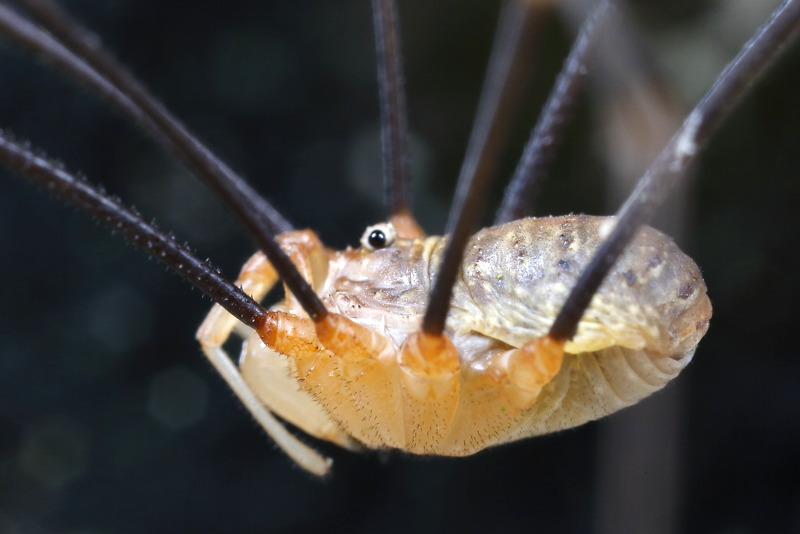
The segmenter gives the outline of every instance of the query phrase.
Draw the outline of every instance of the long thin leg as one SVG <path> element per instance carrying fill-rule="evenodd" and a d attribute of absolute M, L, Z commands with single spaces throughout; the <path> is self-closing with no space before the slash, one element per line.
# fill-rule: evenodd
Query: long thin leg
<path fill-rule="evenodd" d="M 619 256 L 644 223 L 650 220 L 658 207 L 680 178 L 699 150 L 749 88 L 763 73 L 771 61 L 800 28 L 800 1 L 789 0 L 774 12 L 772 17 L 744 47 L 685 121 L 645 174 L 618 213 L 614 227 L 574 287 L 554 322 L 549 334 L 553 338 L 566 340 L 573 337 L 579 321 L 595 292 Z"/>
<path fill-rule="evenodd" d="M 382 154 L 386 204 L 390 219 L 402 238 L 408 239 L 425 235 L 413 217 L 411 203 L 408 140 L 408 128 L 400 36 L 399 21 L 396 0 L 373 0 L 372 5 L 375 30 L 381 119 Z"/>
<path fill-rule="evenodd" d="M 0 163 L 47 190 L 60 196 L 115 232 L 120 234 L 129 242 L 164 264 L 219 303 L 230 313 L 245 324 L 255 327 L 265 322 L 266 311 L 238 288 L 226 280 L 215 267 L 199 259 L 185 247 L 112 197 L 105 194 L 84 179 L 67 171 L 39 153 L 34 152 L 28 145 L 21 144 L 0 130 Z"/>
<path fill-rule="evenodd" d="M 292 230 L 291 224 L 270 204 L 253 190 L 245 180 L 218 158 L 150 93 L 129 71 L 101 46 L 95 35 L 84 28 L 65 11 L 49 0 L 18 0 L 19 4 L 25 6 L 39 23 L 60 40 L 67 47 L 125 95 L 148 116 L 171 143 L 171 147 L 193 172 L 230 204 L 243 202 L 239 196 L 252 199 L 238 209 L 252 209 L 262 221 L 276 233 Z M 233 204 L 232 209 L 238 208 Z"/>
<path fill-rule="evenodd" d="M 561 144 L 568 124 L 576 107 L 577 100 L 585 81 L 588 71 L 588 59 L 596 45 L 613 10 L 612 0 L 603 0 L 584 22 L 562 70 L 525 147 L 523 155 L 504 194 L 503 200 L 495 218 L 495 224 L 503 224 L 523 217 L 530 212 L 541 184 L 546 176 L 547 168 Z"/>
<path fill-rule="evenodd" d="M 460 268 L 464 249 L 480 213 L 486 189 L 495 169 L 506 136 L 510 109 L 506 97 L 511 86 L 512 76 L 524 43 L 523 34 L 526 18 L 548 8 L 547 2 L 521 2 L 509 0 L 504 5 L 498 25 L 497 35 L 466 155 L 460 172 L 456 194 L 449 214 L 446 233 L 450 237 L 423 321 L 422 328 L 428 335 L 440 335 L 443 331 L 454 283 Z"/>
<path fill-rule="evenodd" d="M 201 173 L 213 161 L 221 165 L 204 146 L 188 134 L 182 126 L 153 101 L 155 107 L 162 110 L 164 115 L 150 115 L 152 110 L 141 106 L 92 67 L 61 44 L 0 2 L 0 30 L 22 46 L 54 62 L 57 67 L 63 69 L 138 120 L 158 139 L 167 139 L 176 146 L 193 147 L 194 152 L 187 152 L 189 160 L 198 158 Z M 285 283 L 312 318 L 321 320 L 328 313 L 317 296 L 274 240 L 275 230 L 272 223 L 266 219 L 265 203 L 240 179 L 227 181 L 211 181 L 221 188 L 220 193 L 261 250 L 267 255 Z"/>

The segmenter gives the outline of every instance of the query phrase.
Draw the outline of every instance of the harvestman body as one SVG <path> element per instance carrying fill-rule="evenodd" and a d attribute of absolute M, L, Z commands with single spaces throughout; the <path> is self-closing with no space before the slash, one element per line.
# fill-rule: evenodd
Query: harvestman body
<path fill-rule="evenodd" d="M 379 352 L 356 356 L 325 351 L 302 307 L 290 298 L 272 308 L 284 313 L 267 343 L 254 331 L 246 340 L 240 363 L 244 380 L 270 410 L 312 435 L 351 448 L 358 442 L 374 448 L 397 448 L 420 454 L 467 455 L 497 444 L 580 425 L 630 405 L 664 386 L 688 364 L 700 339 L 707 330 L 712 309 L 698 268 L 666 235 L 645 228 L 623 256 L 583 317 L 576 336 L 559 352 L 514 350 L 544 336 L 575 281 L 599 246 L 604 218 L 581 216 L 521 220 L 482 230 L 470 240 L 454 292 L 446 332 L 458 353 L 431 362 L 410 357 L 403 348 L 420 324 L 446 241 L 442 237 L 397 238 L 376 251 L 367 241 L 374 228 L 368 229 L 358 250 L 326 251 L 312 231 L 281 235 L 278 240 L 308 278 L 328 309 L 368 328 L 373 336 L 381 338 Z M 211 360 L 228 359 L 219 349 L 238 321 L 217 305 L 197 334 Z M 236 283 L 259 301 L 277 280 L 276 273 L 260 253 L 248 261 Z"/>
<path fill-rule="evenodd" d="M 263 427 L 289 455 L 314 474 L 326 473 L 330 462 L 289 434 L 273 413 L 311 435 L 350 448 L 396 448 L 419 454 L 467 455 L 493 445 L 574 426 L 631 405 L 664 385 L 687 365 L 708 326 L 711 308 L 698 267 L 663 234 L 642 226 L 746 84 L 763 69 L 767 59 L 742 55 L 683 125 L 615 219 L 580 216 L 515 220 L 468 235 L 492 165 L 502 88 L 492 87 L 484 94 L 446 237 L 427 237 L 410 216 L 402 168 L 404 121 L 399 64 L 391 3 L 375 0 L 389 184 L 390 221 L 367 229 L 358 249 L 327 250 L 312 231 L 291 231 L 287 223 L 196 140 L 123 71 L 72 28 L 48 26 L 47 17 L 29 7 L 42 24 L 80 57 L 3 10 L 4 32 L 41 53 L 144 124 L 160 140 L 165 140 L 235 211 L 262 249 L 246 263 L 234 288 L 207 265 L 118 203 L 7 137 L 0 139 L 4 163 L 32 180 L 57 191 L 184 276 L 218 301 L 197 334 L 208 358 Z M 799 20 L 797 3 L 788 2 L 784 19 L 775 18 L 759 44 L 774 54 Z M 238 370 L 221 347 L 234 331 L 246 338 Z M 267 312 L 246 295 L 259 302 L 280 279 L 286 286 L 286 298 Z"/>

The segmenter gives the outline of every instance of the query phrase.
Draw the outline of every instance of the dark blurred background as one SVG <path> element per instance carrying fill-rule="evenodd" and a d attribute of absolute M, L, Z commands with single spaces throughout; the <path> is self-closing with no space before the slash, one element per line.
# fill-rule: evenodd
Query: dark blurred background
<path fill-rule="evenodd" d="M 300 471 L 264 437 L 206 362 L 192 336 L 211 303 L 204 296 L 85 217 L 5 171 L 0 175 L 0 533 L 291 532 L 500 532 L 601 532 L 610 514 L 648 514 L 641 503 L 629 503 L 609 484 L 607 422 L 496 448 L 466 459 L 420 458 L 394 452 L 357 455 L 319 445 L 335 459 L 333 476 L 321 482 Z M 634 449 L 674 480 L 669 496 L 647 495 L 646 508 L 667 516 L 667 531 L 697 533 L 800 533 L 800 344 L 795 331 L 800 297 L 798 240 L 800 188 L 800 42 L 783 57 L 702 154 L 682 210 L 687 220 L 684 247 L 703 269 L 715 309 L 710 331 L 674 388 L 677 426 L 665 428 L 671 453 Z M 313 227 L 330 246 L 355 245 L 364 227 L 383 218 L 373 40 L 369 1 L 269 1 L 205 2 L 141 0 L 64 1 L 179 115 L 300 227 Z M 218 264 L 232 279 L 253 248 L 205 188 L 125 121 L 71 83 L 2 42 L 0 46 L 0 124 L 100 183 Z M 401 9 L 411 123 L 416 206 L 426 229 L 441 233 L 477 100 L 499 6 L 495 2 L 442 0 L 432 7 L 406 1 Z M 777 2 L 741 2 L 642 2 L 634 17 L 670 87 L 688 110 Z M 609 213 L 602 114 L 586 98 L 546 188 L 539 213 Z M 508 158 L 501 166 L 506 176 L 569 45 L 570 29 L 556 22 L 547 29 Z M 646 444 L 660 441 L 660 419 L 648 420 Z M 646 485 L 664 475 L 644 466 L 633 474 Z"/>

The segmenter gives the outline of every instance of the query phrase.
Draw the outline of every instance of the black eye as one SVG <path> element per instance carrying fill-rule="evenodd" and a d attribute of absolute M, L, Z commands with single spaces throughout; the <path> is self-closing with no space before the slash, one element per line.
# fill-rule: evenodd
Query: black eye
<path fill-rule="evenodd" d="M 392 245 L 396 238 L 396 231 L 391 223 L 381 223 L 368 227 L 362 235 L 360 242 L 363 247 L 368 251 L 372 251 L 388 247 Z"/>
<path fill-rule="evenodd" d="M 387 238 L 384 232 L 381 230 L 376 229 L 376 230 L 371 231 L 368 237 L 367 242 L 373 249 L 377 249 L 385 247 L 387 243 Z"/>

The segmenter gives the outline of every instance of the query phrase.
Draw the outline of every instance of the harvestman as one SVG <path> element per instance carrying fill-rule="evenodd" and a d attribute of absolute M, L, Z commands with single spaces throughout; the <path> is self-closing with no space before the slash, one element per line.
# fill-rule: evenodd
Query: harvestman
<path fill-rule="evenodd" d="M 120 203 L 4 134 L 0 146 L 4 164 L 64 197 L 179 273 L 218 302 L 198 332 L 204 352 L 246 407 L 284 451 L 310 472 L 325 474 L 331 462 L 295 438 L 272 416 L 273 412 L 309 434 L 349 448 L 397 448 L 420 454 L 467 455 L 492 445 L 581 424 L 634 403 L 663 386 L 689 362 L 712 313 L 698 267 L 664 235 L 643 225 L 735 102 L 790 37 L 800 18 L 799 2 L 786 2 L 734 61 L 673 137 L 614 219 L 579 216 L 521 220 L 533 170 L 559 132 L 546 118 L 562 123 L 586 69 L 588 54 L 614 6 L 603 1 L 587 20 L 545 112 L 498 217 L 499 225 L 470 236 L 502 140 L 507 86 L 517 44 L 513 10 L 524 8 L 509 1 L 504 32 L 511 36 L 498 41 L 444 238 L 426 237 L 412 217 L 407 193 L 406 131 L 395 7 L 391 1 L 374 0 L 389 215 L 388 221 L 368 228 L 358 249 L 329 251 L 310 230 L 295 231 L 275 210 L 194 138 L 84 31 L 48 0 L 19 0 L 46 33 L 0 3 L 0 28 L 6 36 L 50 61 L 123 110 L 174 152 L 229 205 L 261 249 L 244 267 L 235 288 L 214 269 Z M 240 372 L 221 347 L 240 322 L 248 326 Z M 287 287 L 285 300 L 266 311 L 257 303 L 279 279 Z"/>

